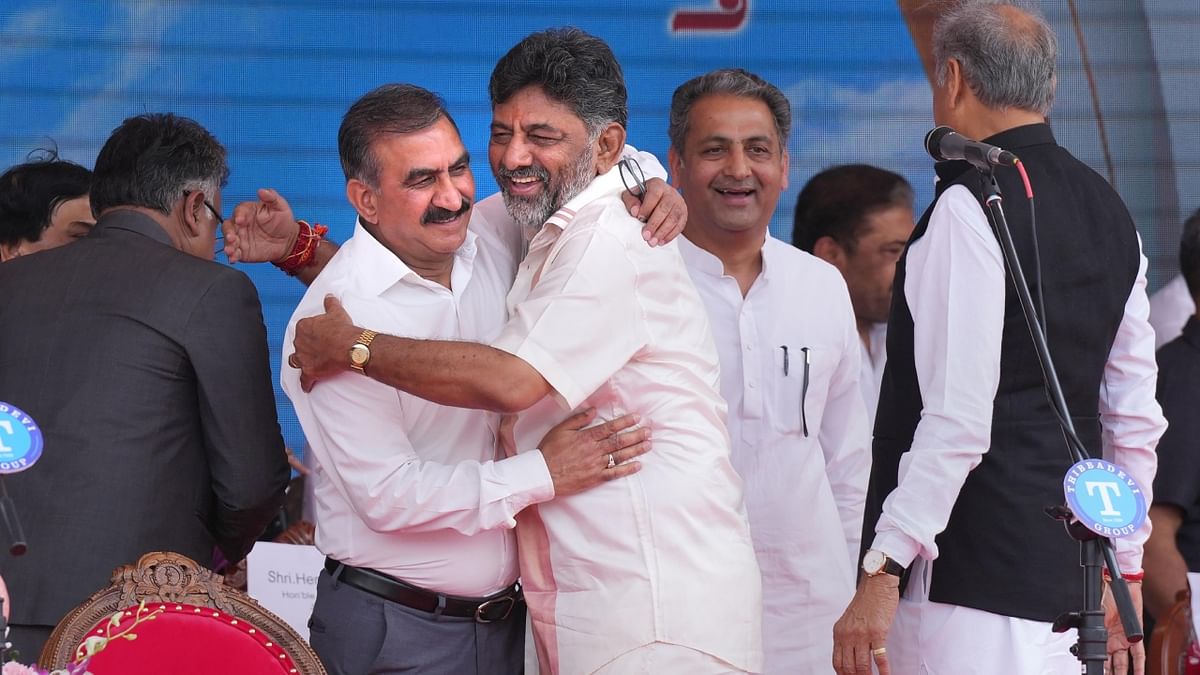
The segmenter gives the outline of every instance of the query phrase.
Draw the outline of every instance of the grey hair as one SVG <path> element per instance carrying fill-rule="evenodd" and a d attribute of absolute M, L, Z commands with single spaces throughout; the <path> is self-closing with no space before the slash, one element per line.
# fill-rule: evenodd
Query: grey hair
<path fill-rule="evenodd" d="M 791 124 L 791 108 L 787 98 L 776 86 L 756 75 L 740 68 L 728 68 L 715 70 L 692 79 L 679 86 L 673 94 L 669 116 L 668 134 L 672 145 L 678 153 L 682 151 L 689 128 L 689 114 L 695 103 L 706 96 L 721 94 L 756 99 L 764 103 L 772 114 L 781 147 L 786 146 Z"/>
<path fill-rule="evenodd" d="M 945 84 L 948 72 L 948 61 L 953 58 L 959 62 L 964 79 L 981 103 L 995 109 L 1017 108 L 1047 116 L 1055 99 L 1057 40 L 1046 20 L 1026 3 L 1018 0 L 964 0 L 961 4 L 942 15 L 935 26 L 933 40 L 936 82 L 940 86 Z M 1019 16 L 1010 9 L 1019 10 Z"/>

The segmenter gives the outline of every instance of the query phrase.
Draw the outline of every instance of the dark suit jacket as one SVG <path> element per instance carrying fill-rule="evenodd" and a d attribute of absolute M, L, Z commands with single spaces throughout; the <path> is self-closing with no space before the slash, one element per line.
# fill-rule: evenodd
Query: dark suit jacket
<path fill-rule="evenodd" d="M 265 328 L 255 287 L 242 272 L 177 251 L 164 230 L 153 220 L 133 210 L 108 213 L 89 236 L 73 244 L 0 264 L 0 400 L 22 409 L 40 424 L 45 436 L 44 454 L 33 467 L 4 479 L 23 522 L 29 549 L 21 558 L 0 554 L 0 570 L 11 592 L 13 624 L 54 625 L 74 606 L 107 584 L 113 569 L 153 550 L 173 550 L 210 565 L 216 543 L 231 561 L 242 558 L 280 506 L 289 473 L 274 404 Z"/>

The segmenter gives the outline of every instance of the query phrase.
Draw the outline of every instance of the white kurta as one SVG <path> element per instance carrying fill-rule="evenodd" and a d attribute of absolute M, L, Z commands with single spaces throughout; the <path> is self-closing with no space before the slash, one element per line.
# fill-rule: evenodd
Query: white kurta
<path fill-rule="evenodd" d="M 736 279 L 727 275 L 719 258 L 681 237 L 679 245 L 689 272 L 706 306 L 720 358 L 722 395 L 728 404 L 734 465 L 746 484 L 746 502 L 756 551 L 763 577 L 765 672 L 797 675 L 831 672 L 833 625 L 854 593 L 865 494 L 870 468 L 869 432 L 859 385 L 861 345 L 847 288 L 839 272 L 829 264 L 768 236 L 763 247 L 763 269 L 744 299 Z M 803 389 L 806 364 L 809 372 L 807 390 Z"/>
<path fill-rule="evenodd" d="M 874 424 L 882 382 L 882 378 L 887 359 L 886 346 L 887 322 L 870 325 L 866 343 L 860 337 L 861 355 L 860 386 L 866 408 L 869 434 L 873 433 Z"/>
<path fill-rule="evenodd" d="M 661 641 L 710 654 L 740 670 L 761 670 L 761 583 L 742 501 L 742 483 L 731 465 L 724 404 L 717 390 L 718 363 L 703 306 L 690 281 L 675 244 L 651 249 L 642 239 L 638 223 L 627 214 L 618 196 L 623 187 L 615 167 L 562 207 L 533 239 L 509 298 L 511 320 L 494 344 L 522 358 L 544 376 L 556 392 L 520 415 L 515 427 L 516 449 L 530 448 L 569 410 L 592 405 L 605 420 L 630 412 L 640 413 L 652 430 L 652 451 L 639 458 L 643 469 L 633 476 L 527 509 L 518 516 L 522 575 L 543 669 L 567 673 L 593 672 L 629 651 Z"/>

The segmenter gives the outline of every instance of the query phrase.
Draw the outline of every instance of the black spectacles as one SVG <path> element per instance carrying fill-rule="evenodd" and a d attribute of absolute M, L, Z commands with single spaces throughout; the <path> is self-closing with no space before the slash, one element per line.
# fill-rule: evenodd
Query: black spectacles
<path fill-rule="evenodd" d="M 223 242 L 223 233 L 222 226 L 224 219 L 222 215 L 208 199 L 204 199 L 203 204 L 210 212 L 216 220 L 217 226 L 215 233 L 215 239 L 217 242 Z M 224 251 L 224 245 L 221 243 L 214 251 L 214 256 Z M 194 191 L 184 191 L 185 200 Z"/>
<path fill-rule="evenodd" d="M 217 227 L 215 233 L 215 240 L 218 245 L 214 251 L 214 257 L 224 251 L 223 236 L 223 230 L 222 226 L 224 219 L 220 212 L 206 199 L 202 202 L 209 210 L 217 221 Z"/>
<path fill-rule="evenodd" d="M 618 164 L 619 171 L 622 182 L 628 191 L 640 200 L 642 199 L 645 193 L 645 176 L 637 160 L 633 158 L 627 157 L 621 159 Z"/>

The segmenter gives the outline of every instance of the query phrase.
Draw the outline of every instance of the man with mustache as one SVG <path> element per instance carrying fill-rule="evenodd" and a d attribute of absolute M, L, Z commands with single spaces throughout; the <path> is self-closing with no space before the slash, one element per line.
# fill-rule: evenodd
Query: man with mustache
<path fill-rule="evenodd" d="M 638 471 L 637 462 L 625 463 L 648 450 L 646 429 L 613 435 L 636 422 L 630 415 L 580 432 L 595 416 L 585 409 L 521 448 L 529 451 L 505 460 L 496 456 L 497 416 L 481 411 L 439 406 L 352 372 L 336 377 L 309 394 L 301 390 L 298 370 L 283 368 L 282 385 L 294 404 L 312 451 L 317 547 L 328 556 L 310 623 L 311 643 L 331 673 L 397 672 L 518 673 L 522 664 L 526 609 L 518 585 L 513 527 L 515 514 L 527 506 L 580 491 Z M 338 137 L 347 197 L 359 215 L 354 234 L 310 287 L 288 326 L 288 343 L 300 318 L 318 312 L 325 294 L 334 294 L 372 326 L 398 334 L 449 339 L 494 339 L 505 321 L 504 296 L 515 273 L 514 242 L 503 219 L 471 208 L 475 190 L 467 153 L 454 123 L 435 94 L 411 85 L 386 85 L 361 97 L 346 113 Z M 338 352 L 360 372 L 370 368 L 371 331 L 361 331 Z M 616 469 L 606 468 L 610 460 L 624 463 Z"/>
<path fill-rule="evenodd" d="M 626 92 L 620 68 L 607 44 L 574 28 L 531 34 L 499 61 L 490 81 L 493 118 L 489 157 L 510 215 L 534 235 L 508 300 L 512 317 L 492 346 L 376 335 L 369 377 L 441 404 L 521 413 L 502 430 L 506 448 L 522 455 L 566 411 L 594 405 L 606 419 L 637 410 L 654 423 L 654 452 L 642 457 L 642 471 L 628 479 L 528 508 L 518 515 L 522 576 L 544 672 L 703 672 L 758 671 L 761 667 L 761 585 L 742 502 L 741 482 L 732 467 L 722 401 L 717 390 L 718 362 L 704 309 L 675 246 L 646 247 L 620 200 L 623 168 L 617 167 L 625 140 Z M 362 332 L 332 299 L 326 315 L 304 320 L 296 327 L 296 351 L 307 382 L 348 371 L 343 354 Z M 605 470 L 622 471 L 621 456 L 611 456 Z M 354 314 L 365 325 L 372 319 Z"/>

